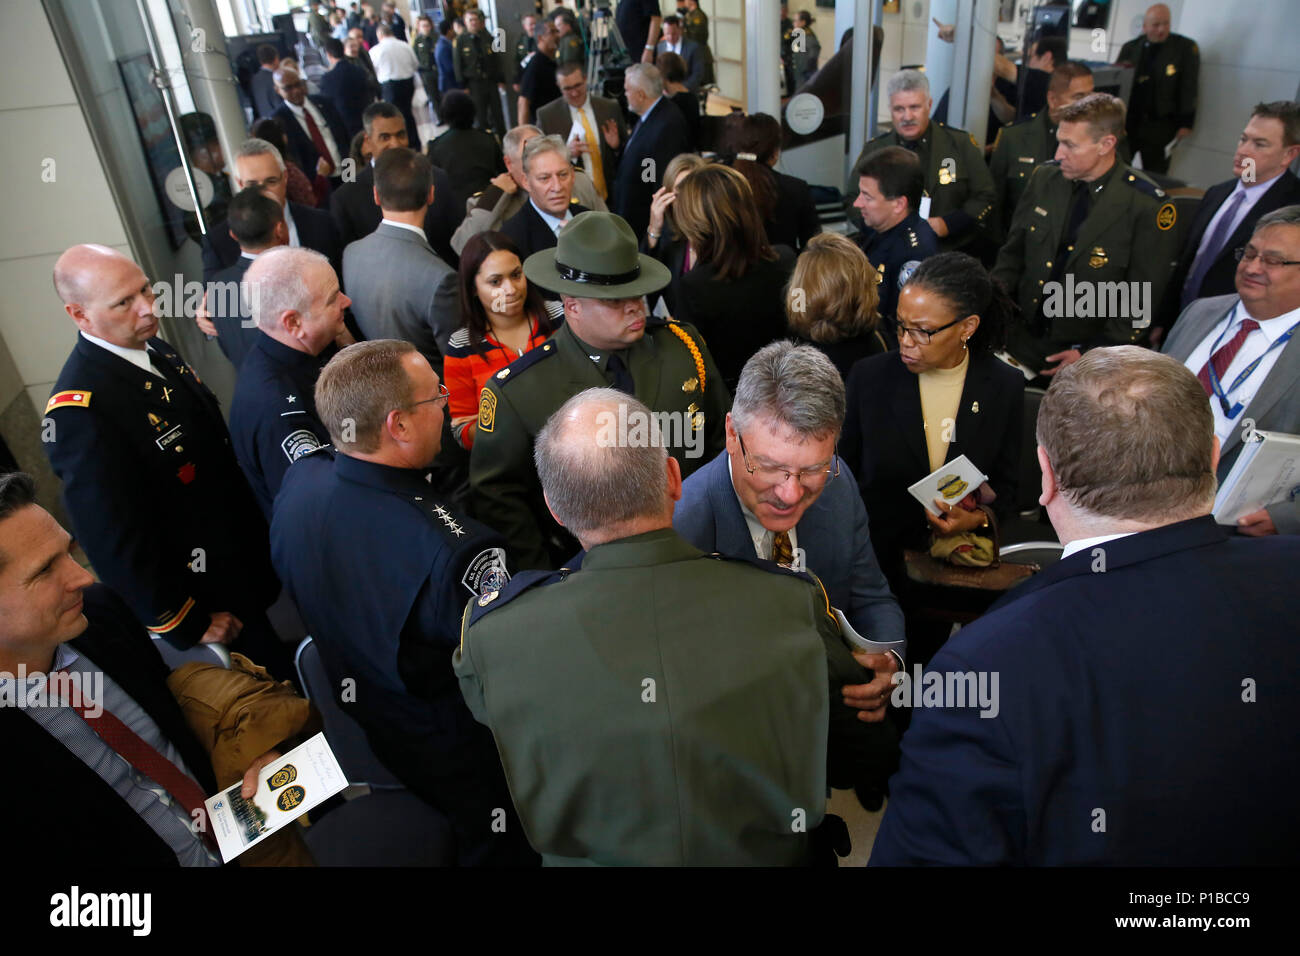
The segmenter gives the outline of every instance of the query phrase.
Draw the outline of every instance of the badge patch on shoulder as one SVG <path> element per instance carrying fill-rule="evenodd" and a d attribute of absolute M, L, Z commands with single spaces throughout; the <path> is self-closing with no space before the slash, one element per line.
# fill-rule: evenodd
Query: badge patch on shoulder
<path fill-rule="evenodd" d="M 482 551 L 470 561 L 461 581 L 474 596 L 482 596 L 492 592 L 498 592 L 509 582 L 510 576 L 506 568 L 506 554 L 503 548 L 490 548 Z"/>
<path fill-rule="evenodd" d="M 497 400 L 496 395 L 487 388 L 483 388 L 480 398 L 478 421 L 478 429 L 487 432 L 493 431 Z"/>
<path fill-rule="evenodd" d="M 305 429 L 300 429 L 294 431 L 282 441 L 281 446 L 291 464 L 310 452 L 321 447 L 321 443 L 317 437 L 312 431 Z"/>
<path fill-rule="evenodd" d="M 1172 228 L 1176 222 L 1176 209 L 1173 203 L 1164 203 L 1157 212 L 1157 225 L 1160 230 L 1166 231 Z"/>

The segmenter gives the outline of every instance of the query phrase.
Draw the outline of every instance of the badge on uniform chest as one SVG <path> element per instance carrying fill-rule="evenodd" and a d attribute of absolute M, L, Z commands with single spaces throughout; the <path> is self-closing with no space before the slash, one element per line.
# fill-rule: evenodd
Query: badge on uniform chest
<path fill-rule="evenodd" d="M 183 436 L 183 429 L 181 425 L 171 426 L 169 422 L 151 412 L 147 415 L 149 423 L 158 435 L 154 442 L 160 450 L 166 451 L 170 448 L 179 453 L 183 451 L 183 447 L 177 443 Z"/>

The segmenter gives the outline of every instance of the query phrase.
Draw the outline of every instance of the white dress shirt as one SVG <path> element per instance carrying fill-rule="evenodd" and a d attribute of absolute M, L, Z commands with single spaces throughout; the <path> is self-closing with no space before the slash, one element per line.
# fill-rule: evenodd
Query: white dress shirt
<path fill-rule="evenodd" d="M 560 228 L 572 219 L 572 213 L 567 208 L 563 217 L 556 217 L 542 210 L 530 197 L 530 203 L 533 208 L 551 230 L 554 233 L 558 235 Z"/>
<path fill-rule="evenodd" d="M 427 243 L 428 242 L 427 235 L 423 228 L 409 224 L 392 220 L 387 218 L 383 218 L 380 223 L 410 231 L 414 233 Z"/>
<path fill-rule="evenodd" d="M 1229 238 L 1258 201 L 1281 176 L 1282 172 L 1268 180 L 1252 184 L 1248 186 L 1239 179 L 1235 187 L 1223 201 L 1206 227 L 1196 254 L 1200 254 L 1205 244 L 1214 233 L 1237 194 L 1242 193 L 1244 197 L 1236 211 L 1233 219 L 1224 235 Z"/>
<path fill-rule="evenodd" d="M 166 378 L 151 362 L 148 349 L 132 349 L 119 346 L 82 331 L 79 333 L 88 341 L 126 360 L 132 364 L 160 379 Z"/>
<path fill-rule="evenodd" d="M 728 470 L 732 480 L 732 487 L 752 540 L 757 558 L 765 560 L 774 560 L 773 551 L 775 533 L 765 528 L 757 518 L 746 506 L 736 490 L 731 458 L 728 455 Z M 797 529 L 792 527 L 787 533 L 789 537 L 792 550 L 797 549 Z"/>
<path fill-rule="evenodd" d="M 371 61 L 375 69 L 377 81 L 381 83 L 413 78 L 418 71 L 419 65 L 418 57 L 411 46 L 393 37 L 385 37 L 369 50 Z"/>
<path fill-rule="evenodd" d="M 1065 545 L 1062 553 L 1061 561 L 1073 554 L 1085 550 L 1089 550 L 1106 542 L 1129 536 L 1137 532 L 1125 532 L 1121 533 L 1104 535 L 1074 540 Z"/>
<path fill-rule="evenodd" d="M 282 210 L 289 237 L 289 245 L 293 247 L 300 247 L 300 242 L 296 224 L 293 219 L 289 202 L 286 197 L 286 200 Z M 314 170 L 311 175 L 314 177 Z"/>
<path fill-rule="evenodd" d="M 585 116 L 595 139 L 597 148 L 600 148 L 602 137 L 594 112 L 590 95 L 589 94 L 582 109 L 569 106 L 572 127 L 569 138 L 569 142 L 579 141 L 586 142 L 586 134 L 582 122 L 582 116 Z M 593 161 L 590 152 L 582 154 L 583 167 L 589 178 L 594 180 Z M 609 171 L 604 171 L 608 182 Z"/>
<path fill-rule="evenodd" d="M 1251 332 L 1219 381 L 1231 405 L 1240 403 L 1241 411 L 1229 419 L 1217 398 L 1210 398 L 1216 433 L 1222 446 L 1248 409 L 1250 402 L 1268 376 L 1284 347 L 1270 348 L 1275 341 L 1300 320 L 1300 308 L 1272 319 L 1259 321 L 1259 328 Z M 1212 328 L 1207 335 L 1189 355 L 1184 365 L 1197 375 L 1207 363 L 1216 345 L 1220 348 L 1234 337 L 1244 319 L 1251 318 L 1244 304 L 1238 302 L 1237 306 Z M 1234 391 L 1231 386 L 1238 374 L 1262 354 L 1262 359 L 1250 376 Z"/>
<path fill-rule="evenodd" d="M 334 175 L 338 175 L 341 168 L 342 157 L 339 152 L 339 146 L 335 141 L 328 123 L 316 106 L 308 97 L 300 107 L 286 100 L 285 104 L 293 114 L 301 127 L 310 140 L 310 133 L 303 111 L 309 112 L 325 143 L 334 169 Z M 316 169 L 302 171 L 310 178 L 316 176 Z"/>

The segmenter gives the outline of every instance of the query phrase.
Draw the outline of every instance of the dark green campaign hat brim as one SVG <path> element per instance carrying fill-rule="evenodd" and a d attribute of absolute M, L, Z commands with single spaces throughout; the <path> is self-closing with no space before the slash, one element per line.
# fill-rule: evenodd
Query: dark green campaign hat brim
<path fill-rule="evenodd" d="M 564 279 L 557 272 L 555 267 L 557 248 L 551 248 L 531 254 L 523 264 L 524 273 L 529 282 L 549 291 L 579 298 L 606 299 L 622 299 L 646 295 L 661 290 L 669 284 L 671 277 L 669 269 L 657 260 L 644 254 L 638 254 L 639 275 L 631 281 L 616 285 L 608 285 Z"/>

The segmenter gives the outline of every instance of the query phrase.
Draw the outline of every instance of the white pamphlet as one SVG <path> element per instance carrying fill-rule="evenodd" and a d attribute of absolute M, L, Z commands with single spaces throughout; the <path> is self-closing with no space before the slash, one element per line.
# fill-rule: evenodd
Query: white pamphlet
<path fill-rule="evenodd" d="M 1245 442 L 1233 467 L 1221 486 L 1216 497 L 1213 515 L 1219 524 L 1235 525 L 1238 519 L 1258 511 L 1268 505 L 1287 500 L 1294 494 L 1300 493 L 1300 436 L 1268 431 L 1255 431 L 1256 440 Z"/>
<path fill-rule="evenodd" d="M 895 649 L 901 657 L 904 640 L 885 642 L 873 641 L 859 634 L 853 627 L 839 608 L 832 608 L 835 617 L 840 627 L 843 638 L 850 648 L 858 649 L 873 653 L 883 653 Z"/>
<path fill-rule="evenodd" d="M 924 220 L 930 218 L 931 198 L 929 195 L 923 195 L 919 203 L 918 212 L 919 217 Z"/>
<path fill-rule="evenodd" d="M 229 861 L 349 785 L 322 732 L 317 734 L 269 765 L 259 773 L 258 788 L 251 801 L 241 796 L 242 781 L 205 801 L 211 830 L 217 841 L 223 861 Z"/>
<path fill-rule="evenodd" d="M 908 488 L 909 492 L 931 513 L 938 517 L 940 513 L 933 503 L 938 498 L 953 507 L 969 494 L 979 489 L 982 483 L 989 479 L 964 455 L 960 455 Z"/>

